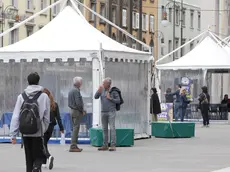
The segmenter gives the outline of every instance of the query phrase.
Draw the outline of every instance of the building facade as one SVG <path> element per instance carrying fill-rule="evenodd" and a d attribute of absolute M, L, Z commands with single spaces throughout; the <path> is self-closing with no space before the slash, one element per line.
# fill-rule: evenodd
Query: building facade
<path fill-rule="evenodd" d="M 201 18 L 202 20 L 201 12 L 201 8 L 193 4 L 188 0 L 180 1 L 175 1 L 175 7 L 172 0 L 158 0 L 158 29 L 163 33 L 161 37 L 159 37 L 158 58 L 160 58 L 176 49 L 185 43 L 191 40 L 201 32 Z M 182 56 L 188 52 L 193 49 L 198 42 L 193 40 L 190 45 L 183 48 L 177 51 L 166 60 L 169 61 L 175 60 Z M 164 24 L 162 23 L 163 19 L 168 21 Z M 175 26 L 174 23 L 174 13 L 175 15 Z M 175 9 L 175 14 L 174 12 Z"/>

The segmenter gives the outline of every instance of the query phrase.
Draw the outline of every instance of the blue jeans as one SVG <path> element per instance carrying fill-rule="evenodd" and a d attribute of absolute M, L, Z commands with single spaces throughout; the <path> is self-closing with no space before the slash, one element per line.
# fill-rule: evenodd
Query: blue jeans
<path fill-rule="evenodd" d="M 179 119 L 181 113 L 180 112 L 181 107 L 180 109 L 180 107 L 181 103 L 179 102 L 174 102 L 174 117 L 176 121 L 178 121 L 178 117 Z"/>
<path fill-rule="evenodd" d="M 181 112 L 180 117 L 182 123 L 184 120 L 184 119 L 186 112 L 186 108 L 181 108 Z"/>

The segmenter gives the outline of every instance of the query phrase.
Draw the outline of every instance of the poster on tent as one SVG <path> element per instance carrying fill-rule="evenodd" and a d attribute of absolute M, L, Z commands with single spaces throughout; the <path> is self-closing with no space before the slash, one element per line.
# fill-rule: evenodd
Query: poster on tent
<path fill-rule="evenodd" d="M 190 100 L 192 100 L 192 93 L 193 83 L 191 79 L 187 77 L 182 77 L 181 80 L 181 84 L 182 88 L 185 88 L 186 90 L 186 97 Z"/>
<path fill-rule="evenodd" d="M 157 115 L 158 117 L 158 121 L 168 121 L 168 120 L 172 121 L 173 115 L 173 103 L 161 103 L 161 113 Z"/>

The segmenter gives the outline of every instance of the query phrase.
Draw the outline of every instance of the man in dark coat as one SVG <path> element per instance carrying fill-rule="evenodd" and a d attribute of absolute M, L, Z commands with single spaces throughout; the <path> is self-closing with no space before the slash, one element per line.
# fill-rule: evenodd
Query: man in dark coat
<path fill-rule="evenodd" d="M 150 101 L 150 112 L 152 115 L 152 121 L 158 121 L 157 114 L 161 113 L 161 108 L 159 98 L 157 93 L 157 89 L 155 88 L 153 88 L 151 89 L 152 93 Z"/>

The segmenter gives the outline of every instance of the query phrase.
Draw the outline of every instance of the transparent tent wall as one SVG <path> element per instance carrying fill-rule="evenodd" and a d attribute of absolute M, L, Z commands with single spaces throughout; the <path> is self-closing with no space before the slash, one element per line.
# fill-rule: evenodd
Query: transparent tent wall
<path fill-rule="evenodd" d="M 92 88 L 92 62 L 64 62 L 57 62 L 53 63 L 46 61 L 41 63 L 36 61 L 30 62 L 26 62 L 22 61 L 19 63 L 12 62 L 8 63 L 1 63 L 0 66 L 1 73 L 0 88 L 0 98 L 1 124 L 0 135 L 4 135 L 8 136 L 9 132 L 8 125 L 3 125 L 3 123 L 6 123 L 5 116 L 3 119 L 3 114 L 7 112 L 13 112 L 14 106 L 18 96 L 27 86 L 27 77 L 29 73 L 33 72 L 37 72 L 40 76 L 40 84 L 44 87 L 49 89 L 52 93 L 56 101 L 59 105 L 60 113 L 68 113 L 69 111 L 67 104 L 68 91 L 73 88 L 73 78 L 76 76 L 81 76 L 83 79 L 83 85 L 81 91 L 85 104 L 87 108 L 87 113 L 92 113 L 92 95 L 93 97 Z"/>
<path fill-rule="evenodd" d="M 122 95 L 124 99 L 124 103 L 121 107 L 121 111 L 117 112 L 116 123 L 116 127 L 121 128 L 134 128 L 135 134 L 147 133 L 148 124 L 147 113 L 147 107 L 148 75 L 148 63 L 123 62 L 119 62 L 105 61 L 105 77 L 110 77 L 112 80 L 112 85 L 117 87 L 121 89 Z"/>

